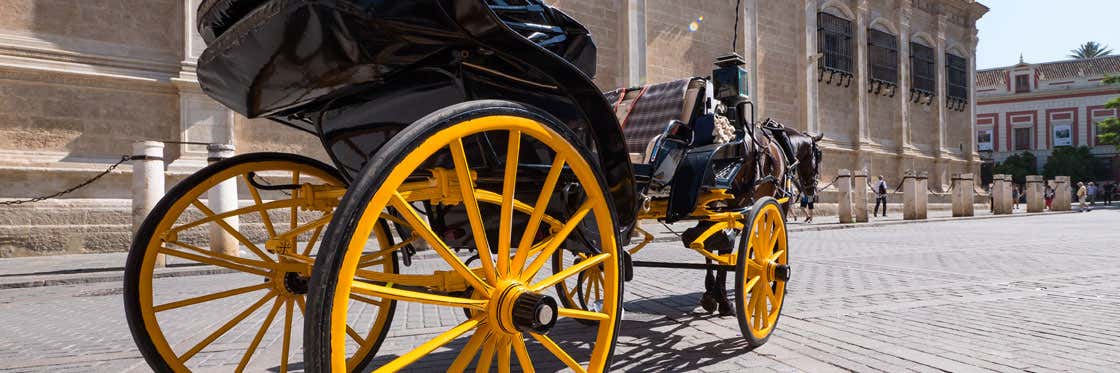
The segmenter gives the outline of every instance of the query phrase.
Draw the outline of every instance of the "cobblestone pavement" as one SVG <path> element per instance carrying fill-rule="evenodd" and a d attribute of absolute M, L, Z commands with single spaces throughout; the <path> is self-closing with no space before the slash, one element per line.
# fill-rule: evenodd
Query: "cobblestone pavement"
<path fill-rule="evenodd" d="M 615 355 L 615 369 L 623 371 L 844 371 L 1116 371 L 1120 364 L 1120 267 L 1120 210 L 1087 213 L 934 223 L 796 233 L 791 234 L 793 275 L 779 327 L 766 346 L 750 351 L 740 337 L 736 320 L 696 313 L 703 272 L 638 268 L 635 281 L 626 284 L 626 314 Z M 124 320 L 119 283 L 103 282 L 69 286 L 54 286 L 0 290 L 0 371 L 148 371 L 136 350 Z M 408 304 L 400 307 L 382 353 L 392 357 L 464 320 L 460 310 Z M 250 331 L 221 342 L 204 354 L 201 370 L 230 371 L 241 357 L 235 342 L 253 337 Z M 227 275 L 166 279 L 185 296 L 218 290 Z M 699 261 L 699 256 L 673 243 L 658 243 L 639 254 L 641 260 Z M 281 342 L 277 333 L 269 333 L 252 369 L 274 371 Z M 182 330 L 209 331 L 224 322 L 229 315 L 193 314 L 176 321 Z M 570 322 L 559 325 L 560 334 L 584 328 Z M 435 360 L 453 358 L 455 351 L 437 350 Z M 230 303 L 235 311 L 253 299 Z M 461 339 L 449 345 L 454 349 L 466 342 Z M 252 316 L 261 320 L 265 311 Z"/>

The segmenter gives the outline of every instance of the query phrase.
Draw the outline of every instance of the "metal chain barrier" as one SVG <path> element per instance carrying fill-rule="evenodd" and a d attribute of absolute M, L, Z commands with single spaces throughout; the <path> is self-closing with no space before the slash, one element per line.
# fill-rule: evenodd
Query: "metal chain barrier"
<path fill-rule="evenodd" d="M 27 199 L 18 200 L 0 201 L 0 206 L 8 206 L 34 203 L 62 196 L 73 192 L 91 184 L 110 173 L 123 163 L 131 160 L 131 156 L 125 155 L 118 161 L 110 166 L 104 171 L 93 177 L 79 184 L 59 192 L 53 194 Z"/>
<path fill-rule="evenodd" d="M 821 191 L 825 190 L 832 186 L 839 178 L 839 176 L 836 176 L 830 183 L 823 187 L 819 187 L 818 190 Z"/>

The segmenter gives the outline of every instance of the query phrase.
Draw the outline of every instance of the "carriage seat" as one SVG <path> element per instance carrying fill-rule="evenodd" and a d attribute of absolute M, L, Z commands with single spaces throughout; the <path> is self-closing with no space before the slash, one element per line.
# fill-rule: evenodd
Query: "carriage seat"
<path fill-rule="evenodd" d="M 631 161 L 636 165 L 649 163 L 656 140 L 665 130 L 672 120 L 678 120 L 693 127 L 697 137 L 711 136 L 711 130 L 704 131 L 695 128 L 696 119 L 706 111 L 707 81 L 701 78 L 688 78 L 673 81 L 631 88 L 621 88 L 604 93 L 621 125 Z M 697 140 L 701 142 L 707 141 L 702 138 Z"/>

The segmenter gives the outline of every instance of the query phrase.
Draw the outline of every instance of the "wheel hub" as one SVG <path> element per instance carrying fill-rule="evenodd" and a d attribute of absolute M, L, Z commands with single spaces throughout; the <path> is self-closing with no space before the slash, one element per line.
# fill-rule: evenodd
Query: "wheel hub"
<path fill-rule="evenodd" d="M 791 277 L 791 269 L 789 265 L 780 264 L 772 262 L 770 266 L 772 274 L 771 277 L 777 280 L 784 282 L 788 282 Z"/>
<path fill-rule="evenodd" d="M 558 303 L 554 298 L 548 295 L 530 292 L 524 285 L 514 284 L 506 287 L 498 292 L 498 296 L 493 297 L 495 305 L 493 309 L 495 321 L 501 330 L 511 334 L 522 332 L 530 332 L 540 334 L 547 334 L 555 324 L 558 316 Z"/>
<path fill-rule="evenodd" d="M 284 276 L 284 288 L 289 292 L 293 294 L 306 294 L 308 291 L 309 278 L 294 272 L 287 272 Z"/>

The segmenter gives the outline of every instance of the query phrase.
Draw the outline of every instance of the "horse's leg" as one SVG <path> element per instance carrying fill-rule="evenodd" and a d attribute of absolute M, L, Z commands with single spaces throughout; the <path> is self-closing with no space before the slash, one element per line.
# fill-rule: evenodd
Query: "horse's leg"
<path fill-rule="evenodd" d="M 735 311 L 733 305 L 730 303 L 726 283 L 728 270 L 724 269 L 718 269 L 715 280 L 717 292 L 716 292 L 715 297 L 717 300 L 719 316 L 727 316 L 734 315 Z M 727 248 L 719 251 L 719 254 L 724 255 L 731 253 L 731 249 Z"/>
<path fill-rule="evenodd" d="M 705 283 L 705 291 L 701 298 L 700 303 L 701 306 L 706 312 L 711 313 L 716 311 L 719 305 L 718 301 L 717 282 L 717 276 L 713 274 L 713 270 L 709 268 L 706 270 Z M 711 265 L 712 263 L 711 259 L 706 259 L 706 264 Z"/>

